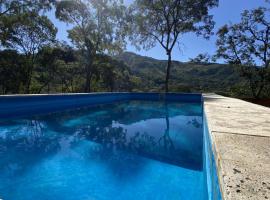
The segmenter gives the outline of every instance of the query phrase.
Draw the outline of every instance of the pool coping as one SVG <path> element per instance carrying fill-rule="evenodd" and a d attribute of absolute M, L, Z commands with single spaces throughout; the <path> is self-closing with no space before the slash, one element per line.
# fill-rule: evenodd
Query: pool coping
<path fill-rule="evenodd" d="M 216 164 L 221 193 L 224 200 L 270 199 L 270 108 L 265 107 L 237 99 L 222 96 L 214 94 L 203 94 L 205 117 L 208 123 L 208 129 Z"/>

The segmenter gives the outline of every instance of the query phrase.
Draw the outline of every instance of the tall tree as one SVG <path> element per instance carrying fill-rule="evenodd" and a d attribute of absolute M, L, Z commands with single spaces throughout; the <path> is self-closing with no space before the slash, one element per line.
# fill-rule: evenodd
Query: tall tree
<path fill-rule="evenodd" d="M 51 8 L 51 6 L 54 2 L 54 0 L 1 0 L 0 5 L 0 38 L 1 46 L 5 48 L 12 48 L 25 55 L 27 59 L 26 66 L 27 70 L 26 77 L 25 93 L 30 93 L 30 88 L 32 77 L 33 68 L 36 61 L 36 55 L 39 49 L 43 46 L 54 40 L 57 30 L 48 18 L 44 15 L 43 15 L 45 11 Z"/>
<path fill-rule="evenodd" d="M 31 13 L 26 13 L 22 16 L 24 20 L 20 21 L 13 25 L 12 30 L 12 35 L 10 35 L 2 41 L 3 46 L 17 50 L 25 55 L 27 59 L 27 71 L 26 78 L 27 80 L 25 88 L 25 93 L 30 93 L 30 87 L 32 79 L 32 75 L 35 63 L 36 63 L 37 54 L 38 50 L 49 43 L 53 42 L 56 36 L 57 30 L 49 19 L 45 16 L 39 16 L 39 14 L 35 12 L 29 12 Z"/>
<path fill-rule="evenodd" d="M 113 0 L 65 0 L 58 3 L 56 11 L 56 16 L 61 20 L 74 25 L 72 29 L 68 31 L 69 37 L 74 45 L 82 52 L 82 60 L 85 67 L 85 79 L 84 92 L 91 92 L 91 81 L 95 71 L 93 63 L 96 55 L 102 53 L 113 53 L 121 50 L 125 45 L 123 26 L 126 24 L 120 20 L 124 13 L 125 8 L 121 1 Z"/>
<path fill-rule="evenodd" d="M 241 71 L 243 76 L 247 78 L 252 94 L 254 98 L 259 98 L 268 81 L 269 84 L 270 76 L 270 71 L 269 67 L 270 63 L 270 20 L 269 16 L 270 12 L 270 9 L 261 7 L 249 11 L 245 10 L 242 14 L 241 22 L 237 24 L 230 25 L 226 25 L 220 28 L 217 33 L 218 39 L 216 43 L 218 48 L 217 53 L 217 57 L 225 59 L 228 62 L 240 66 Z"/>
<path fill-rule="evenodd" d="M 208 12 L 210 8 L 217 6 L 219 0 L 147 0 L 135 0 L 130 9 L 131 16 L 130 18 L 132 26 L 131 27 L 131 36 L 130 38 L 133 44 L 138 47 L 142 45 L 144 49 L 150 49 L 158 43 L 164 48 L 168 57 L 167 62 L 165 84 L 165 92 L 169 92 L 169 83 L 170 71 L 172 60 L 172 52 L 181 35 L 188 32 L 194 32 L 207 38 L 208 38 L 213 28 L 214 24 L 212 17 Z"/>
<path fill-rule="evenodd" d="M 24 22 L 25 17 L 28 17 L 27 13 L 35 13 L 39 14 L 43 13 L 48 10 L 52 8 L 50 7 L 54 4 L 55 0 L 0 0 L 0 38 L 1 44 L 6 41 L 8 37 L 12 37 L 14 33 L 13 29 L 18 23 L 23 22 Z"/>

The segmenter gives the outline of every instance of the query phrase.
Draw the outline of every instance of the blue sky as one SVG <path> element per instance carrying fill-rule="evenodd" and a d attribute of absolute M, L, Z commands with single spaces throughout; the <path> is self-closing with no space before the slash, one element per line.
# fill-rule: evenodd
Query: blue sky
<path fill-rule="evenodd" d="M 215 23 L 216 21 L 215 31 L 220 27 L 229 22 L 235 23 L 240 21 L 240 14 L 243 10 L 255 8 L 261 6 L 269 6 L 270 4 L 265 3 L 265 0 L 220 0 L 219 7 L 213 9 L 209 12 L 214 16 Z M 188 33 L 181 36 L 179 39 L 181 43 L 181 50 L 176 45 L 173 54 L 172 59 L 182 61 L 187 61 L 191 58 L 195 57 L 200 53 L 208 53 L 211 55 L 215 53 L 216 47 L 215 45 L 216 37 L 212 36 L 210 40 L 206 40 L 195 35 L 196 34 Z M 132 46 L 128 45 L 126 50 L 134 52 L 141 55 L 152 57 L 158 59 L 166 59 L 166 54 L 164 50 L 158 45 L 150 50 L 146 51 L 142 50 L 138 51 Z M 67 30 L 71 28 L 71 26 L 57 20 L 54 15 L 54 12 L 50 12 L 48 15 L 58 29 L 57 38 L 60 40 L 69 41 L 67 34 Z M 125 0 L 126 4 L 132 2 L 132 0 Z"/>

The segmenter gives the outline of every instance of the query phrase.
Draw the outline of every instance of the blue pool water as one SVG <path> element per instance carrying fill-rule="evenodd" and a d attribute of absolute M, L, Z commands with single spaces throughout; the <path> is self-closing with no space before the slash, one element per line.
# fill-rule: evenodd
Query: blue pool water
<path fill-rule="evenodd" d="M 153 101 L 126 101 L 109 104 L 100 105 L 71 110 L 4 121 L 0 121 L 0 199 L 7 200 L 53 200 L 57 199 L 70 200 L 109 200 L 113 199 L 120 200 L 144 199 L 167 200 L 203 200 L 208 198 L 203 163 L 203 135 L 202 108 L 200 103 L 182 103 Z"/>

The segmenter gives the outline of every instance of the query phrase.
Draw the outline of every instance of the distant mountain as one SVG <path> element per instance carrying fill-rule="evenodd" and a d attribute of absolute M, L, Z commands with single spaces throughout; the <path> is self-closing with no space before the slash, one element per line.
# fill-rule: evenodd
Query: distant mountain
<path fill-rule="evenodd" d="M 239 74 L 235 67 L 225 64 L 207 63 L 196 63 L 173 61 L 171 72 L 170 87 L 171 91 L 196 92 L 212 92 L 231 93 L 231 91 L 237 88 L 241 88 L 245 81 Z M 137 77 L 140 90 L 147 91 L 156 91 L 161 90 L 164 85 L 166 62 L 166 60 L 159 60 L 152 58 L 138 55 L 134 53 L 129 52 L 125 52 L 115 58 L 118 60 L 123 62 L 127 65 L 129 69 L 133 76 Z"/>

